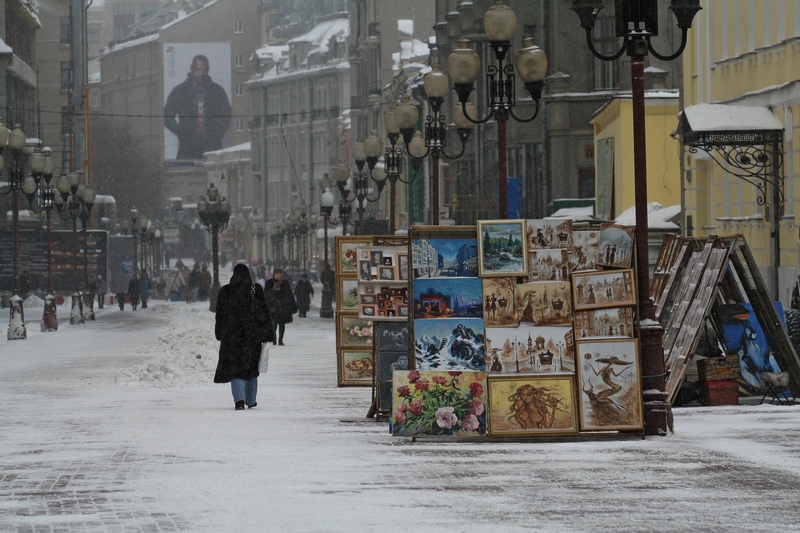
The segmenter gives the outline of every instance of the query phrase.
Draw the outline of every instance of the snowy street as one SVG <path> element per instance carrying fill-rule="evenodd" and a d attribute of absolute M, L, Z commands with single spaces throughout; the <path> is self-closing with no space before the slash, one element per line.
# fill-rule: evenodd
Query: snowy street
<path fill-rule="evenodd" d="M 59 307 L 59 332 L 39 333 L 42 308 L 26 308 L 28 340 L 5 341 L 8 309 L 3 309 L 0 347 L 0 532 L 94 532 L 98 531 L 187 532 L 347 532 L 440 531 L 444 532 L 569 531 L 800 531 L 800 406 L 752 406 L 675 409 L 675 435 L 660 438 L 553 442 L 417 440 L 390 436 L 387 424 L 366 419 L 371 391 L 367 388 L 337 388 L 334 319 L 319 319 L 319 285 L 308 319 L 296 318 L 287 327 L 285 346 L 272 347 L 269 372 L 259 379 L 258 407 L 235 412 L 229 385 L 212 384 L 218 346 L 213 335 L 214 316 L 205 303 L 151 301 L 148 309 L 120 311 L 115 305 L 96 311 L 97 321 L 70 327 L 68 305 Z"/>

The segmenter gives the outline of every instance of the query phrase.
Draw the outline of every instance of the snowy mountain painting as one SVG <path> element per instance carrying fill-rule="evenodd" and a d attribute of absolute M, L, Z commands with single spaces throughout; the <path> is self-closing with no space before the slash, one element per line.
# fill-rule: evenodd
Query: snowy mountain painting
<path fill-rule="evenodd" d="M 414 329 L 416 364 L 416 370 L 468 370 L 485 371 L 484 323 L 482 319 L 426 319 L 414 321 Z"/>

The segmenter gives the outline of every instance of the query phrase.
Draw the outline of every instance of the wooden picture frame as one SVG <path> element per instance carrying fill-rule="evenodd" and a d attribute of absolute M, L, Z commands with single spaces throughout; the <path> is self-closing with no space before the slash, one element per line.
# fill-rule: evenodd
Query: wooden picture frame
<path fill-rule="evenodd" d="M 357 386 L 368 387 L 372 386 L 374 367 L 372 349 L 348 349 L 342 348 L 337 350 L 338 386 Z"/>
<path fill-rule="evenodd" d="M 635 234 L 635 228 L 631 226 L 625 226 L 614 224 L 602 224 L 598 239 L 597 264 L 601 266 L 617 268 L 626 268 L 631 267 L 634 252 Z"/>
<path fill-rule="evenodd" d="M 370 260 L 359 260 L 358 279 L 361 281 L 368 281 L 372 280 L 372 268 Z"/>
<path fill-rule="evenodd" d="M 361 304 L 359 311 L 359 316 L 366 318 L 374 318 L 376 315 L 376 304 Z"/>
<path fill-rule="evenodd" d="M 412 226 L 410 233 L 409 246 L 411 255 L 408 259 L 408 275 L 410 279 L 437 277 L 478 277 L 478 242 L 475 226 Z M 448 263 L 448 268 L 446 272 L 440 271 L 438 260 L 440 254 Z M 458 250 L 463 250 L 459 256 Z"/>
<path fill-rule="evenodd" d="M 337 323 L 337 336 L 338 342 L 341 347 L 352 348 L 367 348 L 373 345 L 373 320 L 368 318 L 363 318 L 357 315 L 345 315 L 337 313 L 336 317 Z"/>
<path fill-rule="evenodd" d="M 378 280 L 383 281 L 392 281 L 396 280 L 396 274 L 394 266 L 378 266 Z"/>
<path fill-rule="evenodd" d="M 398 280 L 407 281 L 409 280 L 409 268 L 408 253 L 397 253 L 397 276 Z"/>
<path fill-rule="evenodd" d="M 354 274 L 358 272 L 358 248 L 361 246 L 370 245 L 373 239 L 372 236 L 336 236 L 334 241 L 335 257 L 336 261 L 335 266 L 337 275 L 348 274 Z"/>
<path fill-rule="evenodd" d="M 593 431 L 598 430 L 639 430 L 643 428 L 643 398 L 641 388 L 641 377 L 638 339 L 614 339 L 612 340 L 578 340 L 576 346 L 577 376 L 579 385 L 579 419 L 581 430 Z"/>
<path fill-rule="evenodd" d="M 359 304 L 359 292 L 358 279 L 351 276 L 339 276 L 337 280 L 338 281 L 336 305 L 338 311 L 357 311 Z"/>
<path fill-rule="evenodd" d="M 575 398 L 575 383 L 573 375 L 563 374 L 539 375 L 515 375 L 488 375 L 488 432 L 491 437 L 528 437 L 577 434 L 578 430 L 577 405 Z"/>
<path fill-rule="evenodd" d="M 478 221 L 478 271 L 480 277 L 503 277 L 528 276 L 528 264 L 526 226 L 526 219 L 513 219 L 511 220 L 496 220 Z"/>
<path fill-rule="evenodd" d="M 572 291 L 575 311 L 637 305 L 637 296 L 635 284 L 635 275 L 633 269 L 624 269 L 577 273 L 572 275 Z"/>
<path fill-rule="evenodd" d="M 572 234 L 573 228 L 571 219 L 551 218 L 546 218 L 542 219 L 526 219 L 526 238 L 528 251 L 535 250 L 569 248 L 572 246 Z"/>
<path fill-rule="evenodd" d="M 629 338 L 634 338 L 634 306 L 577 311 L 574 314 L 574 330 L 576 338 L 583 339 L 616 337 Z"/>

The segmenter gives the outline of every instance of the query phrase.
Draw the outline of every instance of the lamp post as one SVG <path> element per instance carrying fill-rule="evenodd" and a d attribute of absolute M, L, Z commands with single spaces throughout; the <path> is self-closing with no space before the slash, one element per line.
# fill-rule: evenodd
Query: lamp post
<path fill-rule="evenodd" d="M 466 119 L 475 124 L 485 123 L 493 118 L 497 121 L 498 141 L 498 184 L 499 218 L 508 219 L 507 157 L 506 122 L 511 118 L 518 122 L 530 122 L 538 116 L 547 65 L 546 55 L 540 48 L 534 45 L 531 37 L 525 36 L 522 41 L 523 47 L 516 55 L 513 66 L 504 62 L 517 26 L 515 13 L 509 8 L 504 0 L 495 0 L 494 5 L 484 14 L 484 27 L 497 64 L 487 65 L 488 106 L 490 113 L 483 119 L 474 118 L 466 106 L 481 68 L 479 56 L 470 48 L 468 39 L 460 39 L 457 49 L 452 52 L 448 59 L 448 70 Z M 519 75 L 535 105 L 534 115 L 525 119 L 515 115 L 515 72 Z"/>
<path fill-rule="evenodd" d="M 7 340 L 20 340 L 28 338 L 24 322 L 23 299 L 20 294 L 19 281 L 19 194 L 22 190 L 25 171 L 25 156 L 23 152 L 27 138 L 17 123 L 11 132 L 0 121 L 0 170 L 5 166 L 2 155 L 7 141 L 11 152 L 11 164 L 8 170 L 8 184 L 0 188 L 0 194 L 6 195 L 12 194 L 13 248 L 13 282 L 12 295 L 10 301 L 10 314 Z"/>
<path fill-rule="evenodd" d="M 320 201 L 320 215 L 323 219 L 324 235 L 324 259 L 325 265 L 329 265 L 328 239 L 328 224 L 342 224 L 344 235 L 351 213 L 351 205 L 345 201 L 343 193 L 340 185 L 340 191 L 339 216 L 339 220 L 335 221 L 331 219 L 335 198 L 330 189 L 331 181 L 326 172 L 320 183 L 320 188 L 324 191 L 321 196 Z M 334 312 L 332 307 L 333 295 L 333 289 L 323 283 L 320 312 L 320 318 L 333 318 Z"/>
<path fill-rule="evenodd" d="M 673 11 L 682 34 L 681 43 L 677 51 L 669 55 L 662 55 L 653 48 L 649 38 L 658 35 L 658 0 L 615 0 L 616 36 L 624 39 L 621 48 L 613 55 L 603 55 L 593 46 L 592 33 L 596 17 L 603 6 L 601 0 L 573 0 L 573 10 L 579 15 L 581 27 L 585 30 L 588 47 L 594 56 L 605 61 L 614 61 L 626 53 L 631 59 L 632 105 L 636 226 L 635 231 L 638 299 L 639 303 L 640 339 L 642 354 L 642 387 L 645 392 L 645 432 L 652 435 L 666 434 L 669 415 L 665 417 L 653 414 L 654 410 L 662 412 L 670 411 L 670 404 L 666 402 L 664 364 L 662 339 L 664 330 L 655 320 L 654 308 L 650 298 L 648 248 L 647 185 L 645 121 L 644 74 L 644 57 L 649 53 L 664 61 L 674 60 L 682 54 L 687 42 L 687 35 L 695 15 L 701 8 L 698 0 L 672 0 L 669 9 Z M 641 324 L 647 318 L 646 326 Z"/>
<path fill-rule="evenodd" d="M 67 175 L 62 172 L 56 182 L 56 188 L 59 194 L 55 196 L 54 202 L 56 210 L 62 220 L 72 220 L 73 245 L 72 255 L 73 291 L 71 299 L 70 325 L 84 324 L 82 297 L 78 279 L 78 261 L 79 249 L 77 231 L 77 222 L 79 213 L 83 210 L 83 204 L 81 183 L 82 179 L 80 173 L 73 171 Z"/>
<path fill-rule="evenodd" d="M 369 157 L 367 154 L 364 143 L 360 142 L 355 143 L 353 147 L 353 155 L 357 169 L 352 175 L 353 187 L 359 219 L 359 234 L 364 235 L 363 217 L 366 206 L 366 202 L 376 202 L 379 198 L 382 190 L 385 184 L 386 174 L 383 172 L 381 181 L 377 181 L 381 176 L 372 173 L 383 150 L 383 146 L 374 131 L 368 145 L 370 149 Z M 369 197 L 369 186 L 370 176 L 377 185 L 378 189 L 377 195 L 373 197 Z M 365 163 L 368 163 L 369 171 L 365 173 L 364 169 Z M 345 165 L 340 161 L 339 165 Z"/>
<path fill-rule="evenodd" d="M 80 186 L 79 189 L 83 188 L 79 194 L 82 199 L 83 207 L 78 211 L 78 216 L 81 221 L 82 230 L 83 248 L 84 276 L 85 290 L 82 296 L 83 300 L 82 310 L 84 319 L 95 320 L 94 307 L 94 295 L 92 291 L 88 290 L 90 285 L 90 275 L 88 265 L 88 242 L 87 223 L 90 217 L 91 211 L 97 195 L 91 186 Z"/>
<path fill-rule="evenodd" d="M 216 313 L 216 305 L 218 292 L 220 287 L 219 276 L 218 233 L 226 228 L 230 219 L 231 207 L 225 196 L 220 196 L 218 190 L 212 183 L 207 190 L 207 196 L 202 196 L 198 203 L 197 207 L 201 222 L 212 237 L 213 281 L 210 297 L 210 310 Z"/>
<path fill-rule="evenodd" d="M 51 156 L 52 150 L 48 147 L 41 148 L 37 146 L 29 161 L 31 175 L 27 177 L 23 183 L 23 191 L 26 195 L 31 210 L 36 213 L 46 212 L 47 254 L 47 293 L 45 297 L 43 316 L 40 328 L 42 332 L 58 330 L 56 299 L 52 284 L 52 234 L 51 213 L 54 206 L 55 190 L 51 185 L 54 169 L 54 163 Z"/>

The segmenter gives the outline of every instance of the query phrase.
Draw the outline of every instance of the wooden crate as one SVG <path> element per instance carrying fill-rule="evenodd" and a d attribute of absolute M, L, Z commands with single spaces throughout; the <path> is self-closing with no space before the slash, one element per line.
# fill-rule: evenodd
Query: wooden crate
<path fill-rule="evenodd" d="M 697 361 L 698 377 L 698 381 L 705 382 L 724 380 L 735 380 L 741 377 L 740 361 L 738 356 L 728 356 L 724 357 L 717 357 L 702 359 Z"/>
<path fill-rule="evenodd" d="M 715 380 L 717 381 L 700 382 L 700 402 L 704 405 L 709 406 L 732 405 L 738 405 L 738 390 L 739 386 L 737 380 Z"/>

